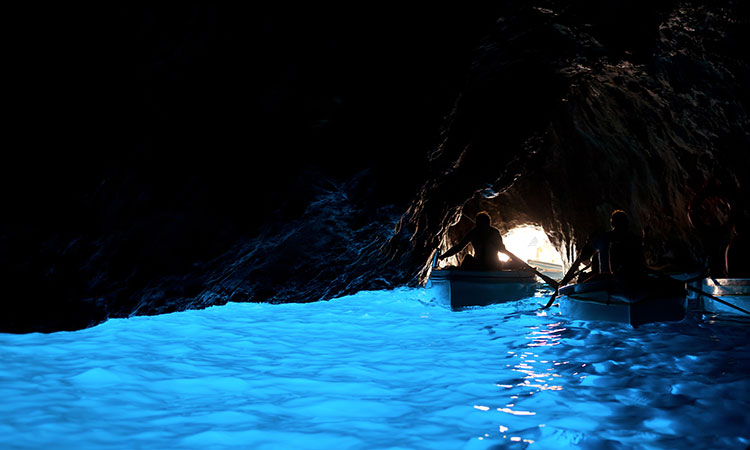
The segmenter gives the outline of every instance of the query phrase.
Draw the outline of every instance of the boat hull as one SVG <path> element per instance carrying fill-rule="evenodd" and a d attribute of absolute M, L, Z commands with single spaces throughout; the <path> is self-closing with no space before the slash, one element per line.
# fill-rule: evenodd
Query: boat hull
<path fill-rule="evenodd" d="M 705 278 L 699 286 L 703 292 L 714 296 L 746 311 L 750 311 L 750 279 L 746 278 L 727 278 L 717 279 Z M 705 311 L 721 314 L 747 316 L 743 312 L 722 303 L 709 298 L 700 294 L 695 294 L 698 298 L 698 304 L 699 308 Z"/>
<path fill-rule="evenodd" d="M 647 280 L 637 286 L 624 287 L 611 280 L 564 286 L 560 291 L 559 302 L 562 314 L 574 320 L 596 320 L 625 323 L 635 327 L 648 323 L 667 321 L 679 321 L 685 318 L 687 302 L 684 289 L 677 283 L 662 283 L 657 280 Z"/>
<path fill-rule="evenodd" d="M 537 285 L 535 275 L 530 271 L 470 271 L 449 269 L 433 271 L 430 277 L 428 287 L 435 292 L 437 301 L 445 306 L 455 309 L 477 306 L 484 306 L 512 301 L 533 296 Z"/>

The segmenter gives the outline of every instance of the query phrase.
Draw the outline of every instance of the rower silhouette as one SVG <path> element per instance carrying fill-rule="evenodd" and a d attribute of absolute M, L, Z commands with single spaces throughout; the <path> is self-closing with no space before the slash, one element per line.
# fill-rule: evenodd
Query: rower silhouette
<path fill-rule="evenodd" d="M 632 279 L 642 274 L 645 268 L 645 258 L 643 252 L 643 245 L 641 239 L 629 230 L 629 220 L 627 214 L 621 210 L 615 210 L 610 217 L 611 230 L 606 232 L 592 235 L 582 249 L 581 253 L 563 278 L 560 284 L 562 286 L 570 282 L 574 276 L 580 264 L 593 258 L 591 266 L 592 274 L 585 281 L 613 276 L 617 279 Z"/>
<path fill-rule="evenodd" d="M 463 250 L 470 242 L 474 251 L 474 255 L 466 255 L 461 263 L 460 268 L 468 270 L 501 270 L 509 267 L 515 263 L 503 264 L 498 257 L 498 252 L 507 252 L 499 230 L 491 226 L 491 219 L 488 213 L 483 211 L 477 214 L 475 221 L 475 227 L 462 239 L 445 253 L 438 256 L 438 261 L 452 256 Z"/>
<path fill-rule="evenodd" d="M 732 228 L 732 234 L 730 242 L 725 251 L 725 273 L 730 278 L 743 278 L 750 277 L 750 260 L 747 255 L 750 253 L 750 218 L 744 213 L 739 213 L 735 219 Z"/>

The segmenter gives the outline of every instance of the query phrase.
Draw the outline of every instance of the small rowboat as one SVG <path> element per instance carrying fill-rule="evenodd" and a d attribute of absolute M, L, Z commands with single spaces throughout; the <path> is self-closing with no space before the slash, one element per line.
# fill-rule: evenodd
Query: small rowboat
<path fill-rule="evenodd" d="M 726 278 L 718 279 L 706 278 L 699 282 L 699 288 L 701 291 L 718 298 L 726 303 L 717 301 L 699 293 L 691 293 L 690 299 L 697 299 L 697 307 L 705 311 L 722 314 L 727 314 L 747 316 L 743 311 L 750 311 L 750 279 L 746 278 Z"/>
<path fill-rule="evenodd" d="M 600 280 L 565 286 L 560 289 L 559 303 L 562 314 L 576 320 L 596 320 L 627 323 L 635 327 L 647 323 L 665 321 L 681 321 L 685 316 L 687 300 L 684 285 L 678 282 L 649 277 L 634 285 L 626 286 L 611 279 Z"/>
<path fill-rule="evenodd" d="M 533 272 L 526 270 L 480 271 L 472 271 L 456 269 L 445 269 L 441 270 L 434 270 L 431 274 L 427 287 L 433 291 L 437 302 L 453 309 L 460 309 L 472 306 L 481 306 L 518 300 L 522 298 L 533 296 L 537 286 L 536 276 Z"/>

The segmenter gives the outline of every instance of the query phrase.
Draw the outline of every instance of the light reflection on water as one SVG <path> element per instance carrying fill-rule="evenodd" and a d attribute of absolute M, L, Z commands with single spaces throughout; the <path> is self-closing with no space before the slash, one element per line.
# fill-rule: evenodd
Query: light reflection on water
<path fill-rule="evenodd" d="M 203 448 L 207 446 L 255 448 L 595 448 L 743 448 L 748 446 L 750 394 L 750 322 L 740 319 L 706 318 L 695 313 L 680 323 L 649 324 L 634 330 L 627 325 L 566 320 L 554 310 L 538 311 L 547 298 L 541 296 L 501 305 L 454 312 L 433 305 L 424 290 L 401 290 L 389 292 L 367 292 L 329 302 L 285 305 L 239 304 L 161 316 L 110 321 L 94 329 L 48 335 L 0 336 L 0 447 L 149 448 Z"/>

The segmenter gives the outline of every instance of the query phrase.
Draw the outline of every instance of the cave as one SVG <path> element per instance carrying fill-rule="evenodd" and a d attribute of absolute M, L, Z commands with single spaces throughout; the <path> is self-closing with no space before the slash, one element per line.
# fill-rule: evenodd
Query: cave
<path fill-rule="evenodd" d="M 480 8 L 381 10 L 362 15 L 354 10 L 304 8 L 292 14 L 270 7 L 258 11 L 220 8 L 199 3 L 192 8 L 134 7 L 113 11 L 108 24 L 96 24 L 93 34 L 63 33 L 64 39 L 52 40 L 55 24 L 45 23 L 30 48 L 49 48 L 50 59 L 24 66 L 31 72 L 18 99 L 20 129 L 32 151 L 12 151 L 3 182 L 6 216 L 2 226 L 2 273 L 8 290 L 0 330 L 14 332 L 70 330 L 92 326 L 109 318 L 177 311 L 239 301 L 283 303 L 325 300 L 359 291 L 423 285 L 435 250 L 456 241 L 471 225 L 466 218 L 486 209 L 503 232 L 522 225 L 540 227 L 568 265 L 591 233 L 607 227 L 608 214 L 617 208 L 627 211 L 644 242 L 649 264 L 683 270 L 709 265 L 715 275 L 723 274 L 723 255 L 735 224 L 747 221 L 748 123 L 747 108 L 746 7 L 728 0 L 709 7 L 676 2 L 636 3 L 545 2 L 532 6 L 513 1 Z M 73 68 L 44 84 L 40 74 L 57 62 Z"/>
<path fill-rule="evenodd" d="M 438 260 L 475 228 L 476 215 L 486 211 L 508 250 L 527 261 L 539 260 L 563 274 L 597 233 L 610 229 L 612 211 L 625 211 L 650 271 L 699 280 L 748 279 L 750 220 L 750 7 L 743 1 L 629 0 L 504 0 L 498 2 L 442 6 L 348 4 L 262 5 L 203 2 L 34 7 L 12 12 L 7 65 L 8 130 L 0 180 L 1 381 L 0 447 L 137 448 L 509 448 L 744 448 L 750 444 L 746 419 L 750 341 L 746 319 L 694 311 L 679 319 L 630 327 L 566 318 L 553 303 L 561 287 L 539 281 L 533 295 L 501 304 L 452 310 L 438 306 L 428 290 L 434 271 L 460 266 L 472 249 Z"/>

